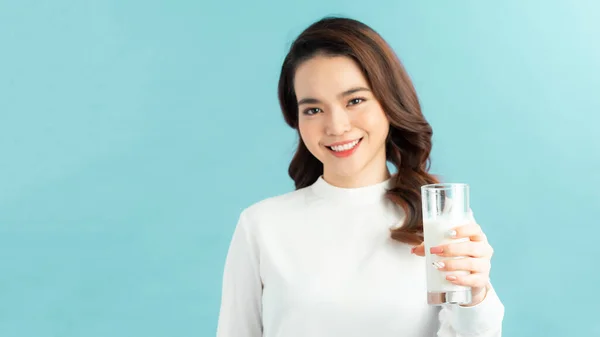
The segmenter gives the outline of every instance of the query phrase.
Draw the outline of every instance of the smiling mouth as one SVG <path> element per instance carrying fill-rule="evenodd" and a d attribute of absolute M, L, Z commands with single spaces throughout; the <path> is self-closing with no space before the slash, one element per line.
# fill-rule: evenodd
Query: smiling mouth
<path fill-rule="evenodd" d="M 341 153 L 352 150 L 353 149 L 361 142 L 363 138 L 361 138 L 348 143 L 342 145 L 330 146 L 325 146 L 329 149 L 334 152 Z"/>

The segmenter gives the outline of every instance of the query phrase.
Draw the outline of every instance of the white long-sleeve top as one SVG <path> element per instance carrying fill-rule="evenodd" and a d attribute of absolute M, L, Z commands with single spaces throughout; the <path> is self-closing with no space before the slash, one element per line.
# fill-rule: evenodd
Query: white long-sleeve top
<path fill-rule="evenodd" d="M 224 268 L 221 305 L 217 329 L 217 337 L 364 337 L 368 336 L 387 337 L 457 337 L 461 336 L 500 337 L 505 308 L 492 287 L 483 302 L 471 307 L 453 305 L 431 306 L 426 303 L 426 263 L 424 258 L 410 254 L 412 246 L 390 239 L 390 229 L 403 222 L 403 210 L 384 197 L 385 189 L 390 187 L 391 180 L 365 187 L 349 189 L 336 187 L 319 178 L 314 184 L 308 187 L 258 202 L 242 211 L 231 241 Z"/>

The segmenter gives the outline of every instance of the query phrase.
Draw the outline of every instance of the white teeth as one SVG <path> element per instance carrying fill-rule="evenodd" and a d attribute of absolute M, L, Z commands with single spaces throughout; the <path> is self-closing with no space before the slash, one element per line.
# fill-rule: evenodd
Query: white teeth
<path fill-rule="evenodd" d="M 358 144 L 359 140 L 356 140 L 350 143 L 338 146 L 335 146 L 329 147 L 333 150 L 337 152 L 345 151 L 349 150 L 353 148 Z"/>

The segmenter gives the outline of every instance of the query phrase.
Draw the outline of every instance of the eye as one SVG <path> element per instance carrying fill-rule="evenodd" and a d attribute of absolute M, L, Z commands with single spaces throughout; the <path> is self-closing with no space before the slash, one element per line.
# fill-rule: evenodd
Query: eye
<path fill-rule="evenodd" d="M 354 105 L 359 104 L 365 101 L 365 99 L 363 98 L 355 98 L 349 101 L 349 105 Z"/>
<path fill-rule="evenodd" d="M 310 108 L 305 110 L 304 109 L 304 114 L 307 115 L 313 115 L 323 111 L 319 108 Z"/>

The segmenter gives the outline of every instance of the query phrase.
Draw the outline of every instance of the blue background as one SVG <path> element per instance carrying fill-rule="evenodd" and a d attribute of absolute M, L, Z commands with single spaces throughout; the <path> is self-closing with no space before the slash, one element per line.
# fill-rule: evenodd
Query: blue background
<path fill-rule="evenodd" d="M 600 4 L 596 1 L 506 1 L 499 3 L 476 1 L 372 1 L 338 0 L 202 2 L 196 1 L 0 1 L 0 336 L 213 336 L 219 308 L 222 265 L 239 212 L 255 201 L 293 189 L 286 168 L 295 148 L 295 133 L 284 124 L 275 96 L 280 64 L 293 38 L 310 23 L 326 15 L 348 15 L 371 25 L 394 47 L 412 77 L 434 131 L 433 171 L 451 181 L 469 182 L 472 187 L 472 205 L 495 250 L 492 279 L 506 307 L 505 336 L 600 336 L 598 315 L 599 257 L 600 165 Z"/>

